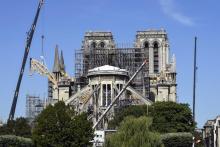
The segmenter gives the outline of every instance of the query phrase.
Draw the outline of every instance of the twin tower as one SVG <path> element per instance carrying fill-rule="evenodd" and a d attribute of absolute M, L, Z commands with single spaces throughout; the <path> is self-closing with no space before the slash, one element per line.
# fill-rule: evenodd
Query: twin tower
<path fill-rule="evenodd" d="M 134 44 L 130 47 L 119 47 L 115 41 L 113 36 L 111 32 L 86 32 L 83 40 L 81 50 L 76 50 L 75 57 L 75 77 L 76 79 L 75 84 L 82 88 L 89 83 L 88 75 L 88 71 L 95 68 L 103 66 L 108 65 L 122 69 L 126 69 L 131 77 L 137 69 L 146 59 L 148 62 L 147 66 L 145 66 L 141 73 L 139 73 L 132 83 L 131 86 L 142 95 L 153 102 L 158 101 L 177 101 L 176 86 L 177 88 L 176 79 L 176 63 L 175 56 L 170 57 L 170 51 L 168 39 L 168 35 L 164 29 L 156 30 L 137 31 L 136 38 Z"/>
<path fill-rule="evenodd" d="M 100 123 L 98 128 L 107 128 L 109 120 L 113 119 L 114 113 L 119 108 L 128 105 L 136 105 L 145 104 L 149 105 L 157 101 L 170 101 L 177 102 L 176 86 L 176 63 L 175 56 L 170 57 L 170 52 L 168 38 L 166 31 L 162 29 L 160 30 L 154 30 L 138 31 L 133 45 L 129 47 L 119 47 L 115 41 L 111 32 L 86 32 L 83 40 L 81 49 L 75 51 L 75 77 L 69 77 L 66 73 L 62 51 L 60 58 L 58 52 L 58 47 L 56 47 L 53 74 L 58 84 L 49 82 L 48 97 L 50 102 L 54 103 L 60 100 L 64 101 L 66 104 L 74 106 L 75 111 L 79 113 L 87 111 L 94 124 L 97 122 L 101 114 L 103 114 L 108 107 L 113 106 L 113 108 L 106 114 L 105 119 Z M 120 97 L 118 97 L 117 101 L 114 101 L 115 98 L 123 88 L 131 77 L 145 60 L 147 63 L 128 86 Z M 114 106 L 110 104 L 114 102 Z"/>
<path fill-rule="evenodd" d="M 176 60 L 174 54 L 171 58 L 168 37 L 168 36 L 165 30 L 161 29 L 162 30 L 155 30 L 137 31 L 136 38 L 133 46 L 129 47 L 118 47 L 115 41 L 111 32 L 86 32 L 83 40 L 81 49 L 75 51 L 75 75 L 74 80 L 66 77 L 65 74 L 66 74 L 63 55 L 62 52 L 59 58 L 58 47 L 56 47 L 55 52 L 55 57 L 53 71 L 54 74 L 59 83 L 57 92 L 55 92 L 51 83 L 49 81 L 48 96 L 49 99 L 54 99 L 54 95 L 58 95 L 58 100 L 67 100 L 79 90 L 89 84 L 88 71 L 95 68 L 103 66 L 108 65 L 122 69 L 126 69 L 128 71 L 128 75 L 131 77 L 142 63 L 146 59 L 148 63 L 137 76 L 132 83 L 131 86 L 142 95 L 147 99 L 149 99 L 153 102 L 158 101 L 177 101 L 176 86 L 177 88 L 176 79 Z"/>

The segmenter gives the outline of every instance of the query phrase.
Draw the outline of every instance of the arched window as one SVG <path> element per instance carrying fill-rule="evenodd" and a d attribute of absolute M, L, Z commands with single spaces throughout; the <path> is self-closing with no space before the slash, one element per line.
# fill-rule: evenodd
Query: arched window
<path fill-rule="evenodd" d="M 149 44 L 146 40 L 146 43 L 145 41 L 143 45 L 144 51 L 143 50 L 144 53 L 144 57 L 147 58 L 148 58 L 149 52 Z"/>
<path fill-rule="evenodd" d="M 92 50 L 93 49 L 97 47 L 97 46 L 96 42 L 92 42 L 91 45 Z"/>
<path fill-rule="evenodd" d="M 149 48 L 149 43 L 148 42 L 144 42 L 143 47 L 145 48 Z"/>
<path fill-rule="evenodd" d="M 103 84 L 102 87 L 102 91 L 103 89 L 102 94 L 102 106 L 109 106 L 111 103 L 111 89 L 112 91 L 111 86 L 110 84 Z"/>
<path fill-rule="evenodd" d="M 153 46 L 154 56 L 154 73 L 158 73 L 159 71 L 159 47 L 157 42 L 155 42 Z"/>
<path fill-rule="evenodd" d="M 100 45 L 101 48 L 104 48 L 105 47 L 105 43 L 103 42 L 101 42 Z"/>
<path fill-rule="evenodd" d="M 143 59 L 149 59 L 149 42 L 147 41 L 146 40 L 143 44 L 143 49 L 142 53 L 143 51 L 142 55 Z M 148 66 L 144 66 L 143 70 L 141 70 L 145 73 L 147 73 L 149 70 L 149 68 L 145 68 Z"/>

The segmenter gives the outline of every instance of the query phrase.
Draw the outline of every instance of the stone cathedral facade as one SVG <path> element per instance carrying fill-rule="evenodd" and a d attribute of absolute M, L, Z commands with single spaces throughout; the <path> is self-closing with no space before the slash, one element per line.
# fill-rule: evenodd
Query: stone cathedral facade
<path fill-rule="evenodd" d="M 119 110 L 122 107 L 130 105 L 150 105 L 158 101 L 168 101 L 177 102 L 176 61 L 174 54 L 171 58 L 168 36 L 167 32 L 163 29 L 157 30 L 152 30 L 137 31 L 134 43 L 132 46 L 126 47 L 119 47 L 114 39 L 112 32 L 100 32 L 94 31 L 86 32 L 80 49 L 75 50 L 75 76 L 71 77 L 66 73 L 63 54 L 59 55 L 58 46 L 56 46 L 55 53 L 54 64 L 52 73 L 49 73 L 47 69 L 45 73 L 49 74 L 48 93 L 48 103 L 54 104 L 58 101 L 64 101 L 66 105 L 71 105 L 77 113 L 88 112 L 88 119 L 92 120 L 93 124 L 97 124 L 96 130 L 108 129 L 108 123 L 114 116 L 115 112 Z M 128 80 L 139 70 L 140 71 L 132 81 Z M 143 64 L 141 70 L 138 68 Z M 103 113 L 103 118 L 99 120 Z M 44 67 L 40 63 L 40 67 Z"/>
<path fill-rule="evenodd" d="M 136 36 L 135 47 L 142 48 L 148 52 L 149 64 L 149 69 L 148 75 L 150 79 L 150 99 L 157 101 L 172 101 L 176 102 L 177 98 L 176 89 L 177 84 L 176 83 L 176 60 L 174 55 L 173 54 L 171 58 L 170 56 L 170 49 L 168 40 L 168 36 L 165 30 L 150 30 L 146 31 L 138 31 Z"/>
<path fill-rule="evenodd" d="M 62 54 L 61 55 L 60 61 L 58 55 L 58 49 L 56 49 L 53 73 L 56 77 L 58 82 L 58 89 L 53 92 L 52 83 L 50 83 L 48 95 L 50 94 L 49 98 L 56 101 L 58 100 L 62 100 L 69 104 L 77 105 L 79 109 L 82 103 L 84 111 L 88 110 L 87 106 L 96 104 L 89 103 L 90 99 L 94 99 L 94 93 L 98 93 L 96 97 L 99 103 L 99 106 L 107 107 L 117 94 L 126 83 L 126 82 L 137 70 L 142 63 L 147 59 L 147 64 L 130 84 L 121 101 L 126 105 L 135 104 L 129 100 L 134 101 L 138 99 L 145 103 L 149 104 L 158 101 L 171 101 L 176 102 L 177 100 L 176 66 L 176 62 L 174 54 L 171 58 L 168 36 L 166 30 L 160 29 L 162 30 L 151 30 L 137 31 L 133 46 L 129 47 L 118 47 L 111 32 L 86 32 L 83 40 L 81 49 L 75 51 L 75 78 L 67 77 L 66 78 L 64 60 Z M 117 80 L 115 79 L 125 79 L 123 80 Z M 110 76 L 112 80 L 109 80 Z"/>
<path fill-rule="evenodd" d="M 177 88 L 176 79 L 176 63 L 175 56 L 170 57 L 170 50 L 168 36 L 166 30 L 160 29 L 162 30 L 153 30 L 137 31 L 134 45 L 130 47 L 126 48 L 122 48 L 118 47 L 111 32 L 86 32 L 82 44 L 82 48 L 76 54 L 76 60 L 75 58 L 76 66 L 75 65 L 76 73 L 76 79 L 78 79 L 78 85 L 82 84 L 81 87 L 85 86 L 81 83 L 87 84 L 86 79 L 89 70 L 95 68 L 106 65 L 110 65 L 122 69 L 126 69 L 131 77 L 133 74 L 144 60 L 148 60 L 148 65 L 142 71 L 135 79 L 131 85 L 141 94 L 145 97 L 153 102 L 158 101 L 177 101 L 176 86 Z"/>

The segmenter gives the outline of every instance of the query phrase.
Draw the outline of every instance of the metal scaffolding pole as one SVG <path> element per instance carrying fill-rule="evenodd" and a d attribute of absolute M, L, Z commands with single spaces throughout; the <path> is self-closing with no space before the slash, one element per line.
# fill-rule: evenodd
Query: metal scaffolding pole
<path fill-rule="evenodd" d="M 194 73 L 193 82 L 193 118 L 194 124 L 196 122 L 195 117 L 195 110 L 196 96 L 196 80 L 197 66 L 197 62 L 196 64 L 197 60 L 197 37 L 195 37 L 195 41 L 194 56 L 194 71 L 193 75 Z"/>
<path fill-rule="evenodd" d="M 142 64 L 130 79 L 125 85 L 123 88 L 113 100 L 111 103 L 103 113 L 94 125 L 93 128 L 94 130 L 96 127 L 107 113 L 112 107 L 116 101 L 126 89 L 129 85 L 130 83 L 136 76 L 141 70 L 147 62 L 147 60 L 145 60 Z"/>

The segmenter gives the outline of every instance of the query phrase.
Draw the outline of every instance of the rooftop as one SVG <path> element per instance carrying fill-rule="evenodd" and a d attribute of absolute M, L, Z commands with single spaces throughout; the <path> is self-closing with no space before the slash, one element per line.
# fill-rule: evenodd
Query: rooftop
<path fill-rule="evenodd" d="M 113 36 L 111 32 L 109 32 L 105 31 L 107 32 L 102 31 L 104 32 L 100 31 L 88 31 L 90 32 L 86 32 L 85 35 L 86 37 L 93 36 L 108 36 L 112 37 Z"/>
<path fill-rule="evenodd" d="M 97 67 L 88 71 L 88 76 L 95 75 L 123 75 L 128 76 L 128 71 L 125 69 L 120 69 L 120 68 L 108 65 L 104 65 L 104 66 Z"/>

